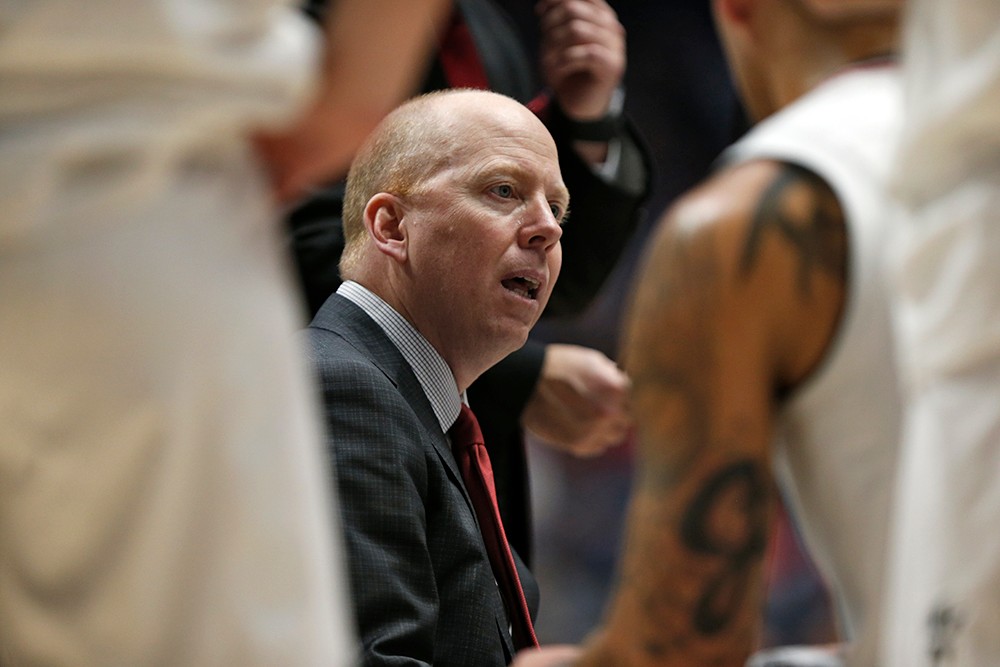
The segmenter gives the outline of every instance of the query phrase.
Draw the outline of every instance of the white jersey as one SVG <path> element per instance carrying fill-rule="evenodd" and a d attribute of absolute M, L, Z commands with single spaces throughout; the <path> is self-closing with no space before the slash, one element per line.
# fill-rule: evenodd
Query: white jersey
<path fill-rule="evenodd" d="M 907 411 L 897 513 L 899 517 L 890 559 L 884 666 L 889 667 L 979 667 L 1000 665 L 1000 465 L 1000 3 L 971 0 L 915 0 L 909 5 L 904 43 L 904 86 L 906 98 L 903 139 L 895 167 L 895 184 L 908 213 L 892 239 L 895 309 Z"/>
<path fill-rule="evenodd" d="M 0 0 L 0 665 L 105 666 L 147 665 L 347 667 L 357 656 L 337 542 L 339 514 L 329 489 L 329 464 L 321 450 L 316 395 L 293 337 L 303 318 L 294 296 L 269 195 L 245 139 L 252 129 L 292 116 L 308 91 L 316 42 L 295 8 L 264 0 Z"/>
<path fill-rule="evenodd" d="M 893 363 L 893 347 L 882 259 L 893 205 L 885 193 L 896 127 L 901 112 L 897 71 L 892 65 L 846 69 L 762 123 L 723 155 L 728 162 L 767 159 L 797 164 L 818 174 L 835 192 L 845 214 L 849 252 L 847 262 L 848 289 L 843 314 L 831 344 L 819 368 L 786 402 L 777 424 L 778 435 L 774 444 L 774 469 L 787 502 L 800 527 L 810 553 L 831 588 L 851 650 L 851 664 L 868 667 L 874 664 L 880 603 L 883 587 L 882 566 L 898 450 L 900 409 Z"/>
<path fill-rule="evenodd" d="M 89 167 L 121 166 L 115 180 L 116 198 L 140 197 L 159 186 L 177 162 L 242 143 L 251 130 L 285 121 L 301 106 L 313 83 L 318 41 L 312 26 L 287 2 L 280 0 L 137 0 L 129 3 L 110 0 L 0 0 L 0 198 L 4 209 L 0 218 L 0 245 L 24 237 L 50 217 L 50 199 L 64 197 L 74 184 L 66 180 Z M 67 229 L 41 229 L 49 242 L 54 234 L 75 234 L 82 225 L 102 222 L 85 215 Z"/>

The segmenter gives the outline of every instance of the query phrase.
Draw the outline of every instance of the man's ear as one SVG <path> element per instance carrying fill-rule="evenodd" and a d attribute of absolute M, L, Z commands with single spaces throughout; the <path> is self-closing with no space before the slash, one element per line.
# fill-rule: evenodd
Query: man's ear
<path fill-rule="evenodd" d="M 364 211 L 364 222 L 369 234 L 373 239 L 378 250 L 400 262 L 406 261 L 407 256 L 407 230 L 403 223 L 405 207 L 401 199 L 394 195 L 382 192 L 375 195 L 368 201 Z"/>

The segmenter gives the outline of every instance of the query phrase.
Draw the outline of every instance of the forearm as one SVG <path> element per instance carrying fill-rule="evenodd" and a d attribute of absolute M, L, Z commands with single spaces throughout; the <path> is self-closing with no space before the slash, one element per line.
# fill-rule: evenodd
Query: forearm
<path fill-rule="evenodd" d="M 444 0 L 333 0 L 324 21 L 326 35 L 321 88 L 337 94 L 337 103 L 355 111 L 366 110 L 377 115 L 375 121 L 401 101 L 413 93 L 430 62 L 430 56 L 442 23 L 452 3 Z M 379 40 L 373 40 L 371 35 L 378 35 Z"/>
<path fill-rule="evenodd" d="M 535 7 L 540 27 L 540 69 L 551 94 L 545 120 L 559 148 L 560 166 L 565 181 L 572 194 L 571 213 L 562 241 L 564 257 L 562 273 L 546 312 L 556 315 L 573 315 L 583 310 L 596 295 L 615 266 L 638 221 L 641 205 L 649 188 L 649 162 L 621 112 L 623 105 L 622 81 L 626 65 L 625 31 L 612 7 L 604 0 L 538 0 Z M 613 148 L 615 164 L 605 165 Z"/>
<path fill-rule="evenodd" d="M 602 635 L 595 638 L 594 655 L 616 655 L 613 664 L 631 667 L 716 666 L 741 667 L 755 645 L 762 595 L 761 569 L 768 535 L 773 483 L 769 465 L 774 409 L 768 338 L 756 323 L 761 313 L 729 274 L 733 237 L 700 227 L 684 228 L 689 219 L 677 218 L 662 226 L 650 249 L 627 320 L 623 358 L 633 382 L 632 402 L 637 428 L 637 469 L 617 592 Z"/>
<path fill-rule="evenodd" d="M 315 99 L 291 125 L 276 132 L 268 132 L 254 137 L 255 147 L 268 172 L 277 200 L 288 203 L 301 197 L 312 188 L 344 175 L 355 152 L 369 133 L 386 114 L 414 92 L 420 75 L 425 71 L 440 19 L 447 5 L 443 0 L 412 0 L 408 3 L 389 0 L 337 0 L 325 18 L 325 49 Z M 373 34 L 378 34 L 379 40 L 370 39 Z M 390 50 L 384 44 L 393 44 Z"/>
<path fill-rule="evenodd" d="M 681 480 L 677 486 L 664 488 L 664 479 L 639 480 L 630 510 L 629 525 L 617 594 L 604 629 L 591 640 L 581 665 L 620 665 L 624 667 L 659 667 L 742 666 L 756 646 L 763 593 L 761 573 L 766 539 L 769 496 L 766 474 L 755 464 L 745 460 L 711 466 L 711 473 Z"/>

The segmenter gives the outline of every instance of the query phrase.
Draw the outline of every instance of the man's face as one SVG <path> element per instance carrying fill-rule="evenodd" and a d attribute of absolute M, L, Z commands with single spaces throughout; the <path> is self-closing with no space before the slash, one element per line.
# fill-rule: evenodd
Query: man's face
<path fill-rule="evenodd" d="M 488 359 L 487 367 L 521 346 L 544 309 L 561 266 L 561 223 L 568 207 L 568 194 L 561 178 L 555 145 L 545 127 L 525 109 L 512 102 L 493 108 L 467 109 L 468 117 L 460 116 L 461 145 L 446 166 L 428 179 L 420 194 L 409 197 L 404 225 L 409 225 L 408 268 L 412 282 L 410 318 L 454 369 L 455 362 Z"/>

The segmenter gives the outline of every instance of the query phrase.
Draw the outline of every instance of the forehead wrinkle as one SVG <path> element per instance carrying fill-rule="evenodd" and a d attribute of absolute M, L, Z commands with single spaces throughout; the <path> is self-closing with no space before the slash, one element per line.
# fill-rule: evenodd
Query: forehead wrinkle
<path fill-rule="evenodd" d="M 501 172 L 505 171 L 512 172 L 527 179 L 540 180 L 551 178 L 561 184 L 562 180 L 556 151 L 552 150 L 551 155 L 524 145 L 519 141 L 513 139 L 511 143 L 489 145 L 489 141 L 484 145 L 471 149 L 468 161 L 477 165 L 471 169 L 476 173 L 494 171 Z"/>
<path fill-rule="evenodd" d="M 468 173 L 475 179 L 484 179 L 496 176 L 513 176 L 520 180 L 537 180 L 536 175 L 533 170 L 526 167 L 519 161 L 507 155 L 490 154 L 470 169 Z"/>

